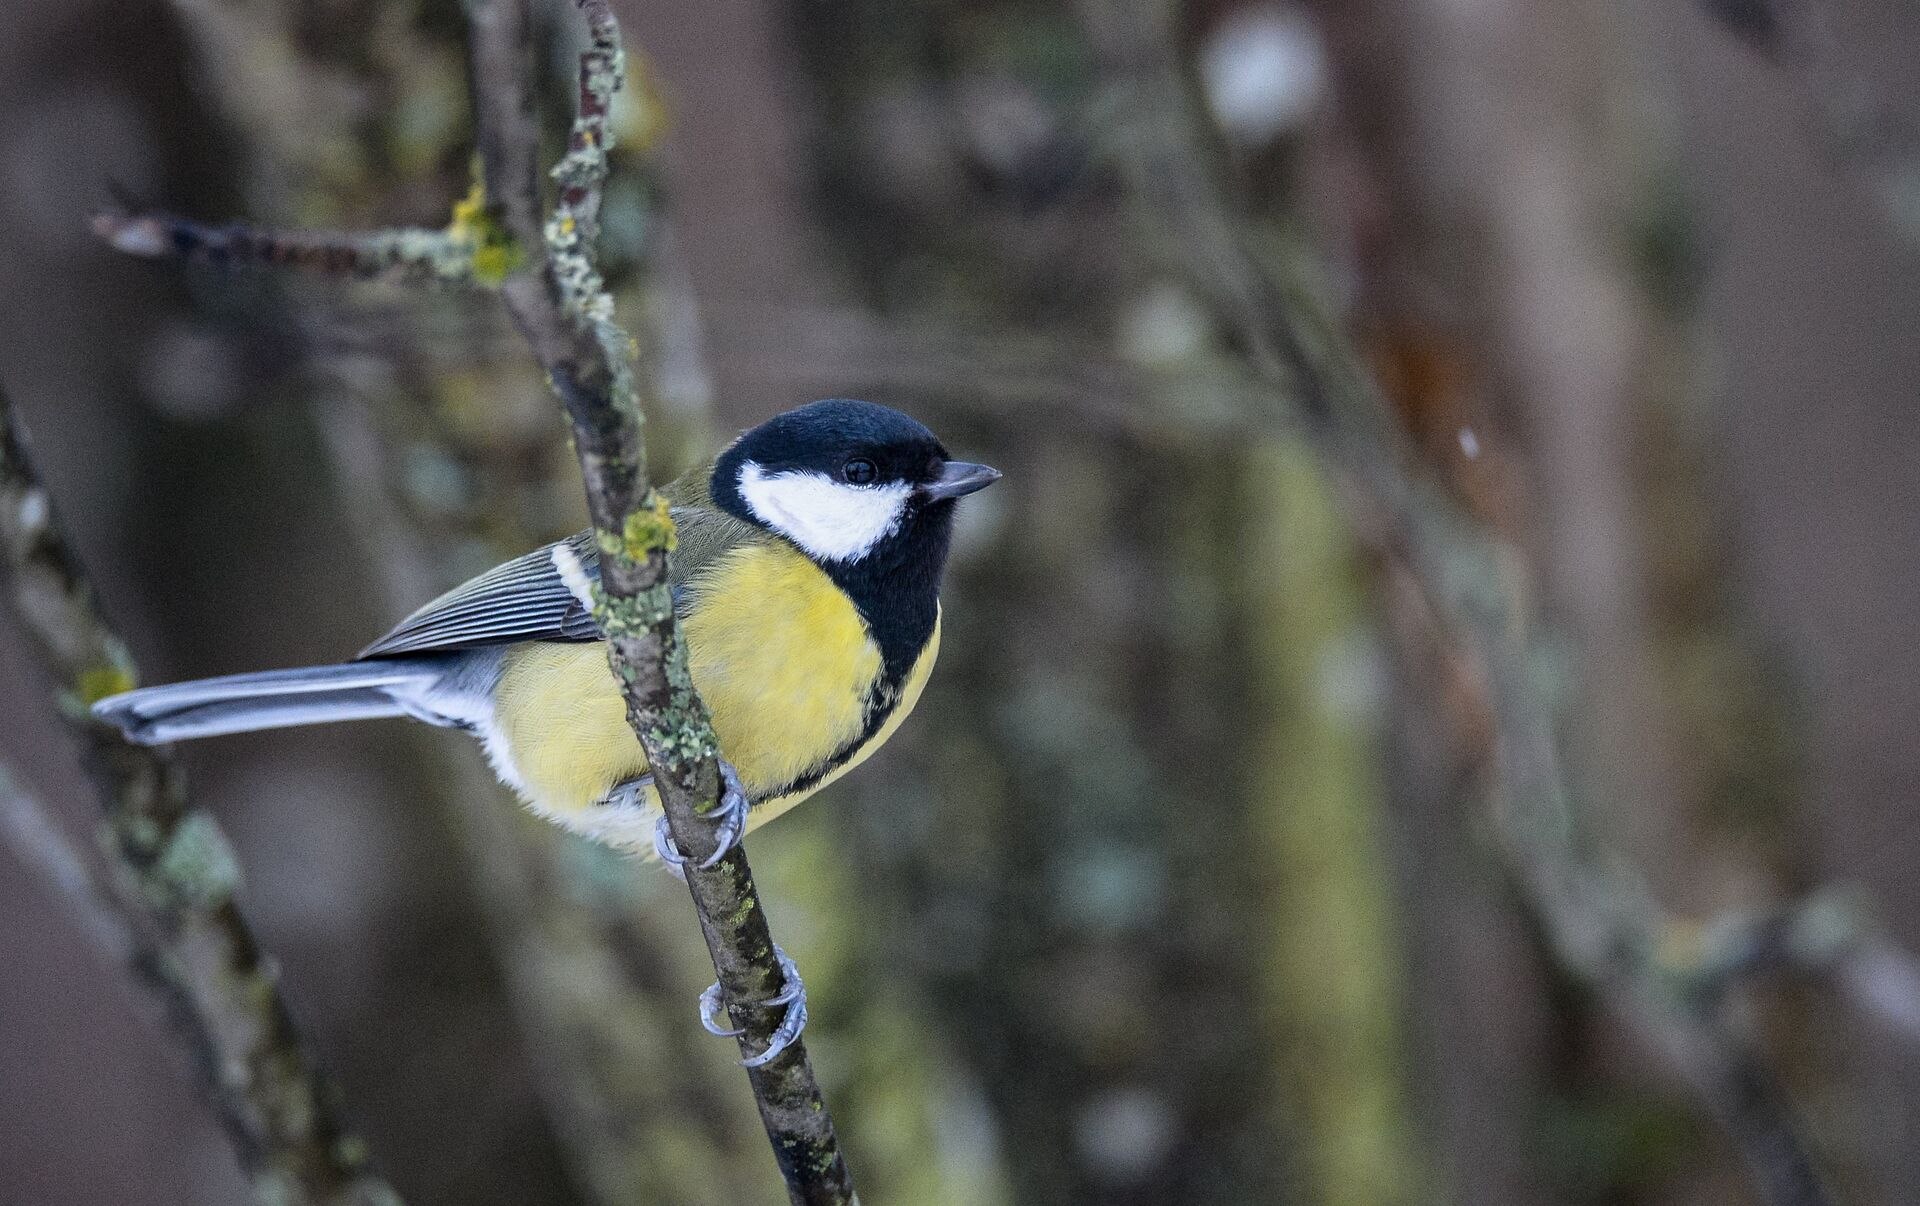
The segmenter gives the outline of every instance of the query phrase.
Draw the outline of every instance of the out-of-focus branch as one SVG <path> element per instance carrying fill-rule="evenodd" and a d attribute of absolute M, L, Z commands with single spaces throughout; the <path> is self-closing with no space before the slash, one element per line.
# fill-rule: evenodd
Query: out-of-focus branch
<path fill-rule="evenodd" d="M 783 983 L 769 928 L 743 849 L 735 847 L 710 870 L 699 865 L 718 849 L 714 827 L 703 817 L 721 798 L 717 748 L 706 711 L 693 689 L 666 576 L 675 533 L 665 500 L 649 486 L 631 338 L 614 323 L 595 259 L 601 189 L 607 173 L 612 99 L 623 81 L 618 25 L 604 0 L 578 0 L 590 33 L 580 60 L 578 107 L 566 154 L 553 172 L 559 196 L 546 228 L 546 261 L 537 273 L 516 275 L 503 286 L 508 305 L 571 419 L 600 554 L 601 580 L 595 615 L 609 639 L 612 668 L 627 699 L 629 719 L 644 748 L 675 844 L 690 858 L 686 877 L 707 943 L 747 1055 L 766 1049 L 778 1012 L 753 1006 L 778 994 Z M 797 1041 L 771 1062 L 748 1071 L 756 1101 L 793 1201 L 832 1203 L 854 1201 L 851 1180 L 803 1044 Z M 517 181 L 530 125 L 517 123 L 515 129 L 488 129 L 478 141 L 497 160 L 489 175 Z M 490 8 L 511 12 L 518 0 L 500 0 Z"/>
<path fill-rule="evenodd" d="M 1749 914 L 1737 913 L 1720 916 L 1702 929 L 1694 945 L 1697 951 L 1682 961 L 1676 973 L 1704 997 L 1716 997 L 1751 979 L 1775 972 L 1812 977 L 1827 984 L 1841 1000 L 1894 1036 L 1920 1043 L 1920 963 L 1886 937 L 1863 910 L 1842 893 L 1820 892 L 1787 906 Z"/>
<path fill-rule="evenodd" d="M 1513 554 L 1412 473 L 1403 442 L 1362 363 L 1294 273 L 1257 245 L 1224 197 L 1175 49 L 1180 43 L 1165 0 L 1078 0 L 1108 85 L 1104 110 L 1109 144 L 1153 237 L 1205 300 L 1252 375 L 1269 387 L 1277 405 L 1292 411 L 1343 495 L 1363 539 L 1412 575 L 1445 636 L 1478 671 L 1497 730 L 1492 754 L 1499 832 L 1517 875 L 1567 968 L 1592 982 L 1673 1059 L 1738 1145 L 1768 1202 L 1806 1206 L 1829 1200 L 1820 1177 L 1765 1067 L 1714 1002 L 1678 987 L 1658 958 L 1664 939 L 1678 929 L 1635 878 L 1592 849 L 1559 761 L 1556 700 L 1525 600 L 1524 584 Z"/>
<path fill-rule="evenodd" d="M 397 1202 L 396 1194 L 370 1170 L 367 1148 L 341 1120 L 335 1089 L 314 1063 L 277 984 L 277 975 L 238 908 L 239 869 L 217 822 L 190 806 L 179 771 L 164 751 L 134 746 L 88 716 L 90 702 L 134 685 L 134 669 L 123 644 L 101 615 L 92 589 L 62 534 L 7 398 L 0 393 L 0 546 L 14 603 L 25 631 L 57 688 L 59 711 L 82 745 L 107 818 L 106 850 L 115 874 L 111 885 L 122 914 L 139 919 L 136 969 L 162 999 L 197 1067 L 203 1086 L 261 1201 L 367 1206 Z"/>

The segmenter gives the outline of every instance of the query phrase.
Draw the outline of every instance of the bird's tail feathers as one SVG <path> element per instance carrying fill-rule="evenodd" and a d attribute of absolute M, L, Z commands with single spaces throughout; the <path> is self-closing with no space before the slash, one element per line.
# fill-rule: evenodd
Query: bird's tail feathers
<path fill-rule="evenodd" d="M 337 721 L 422 715 L 416 700 L 440 678 L 443 668 L 432 661 L 396 659 L 259 672 L 142 688 L 100 700 L 91 709 L 97 717 L 120 728 L 130 741 L 146 745 L 249 731 Z"/>

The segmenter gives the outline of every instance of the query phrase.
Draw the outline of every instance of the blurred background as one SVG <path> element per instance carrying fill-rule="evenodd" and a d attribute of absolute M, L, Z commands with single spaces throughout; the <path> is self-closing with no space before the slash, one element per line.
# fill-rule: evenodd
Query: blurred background
<path fill-rule="evenodd" d="M 873 763 L 749 844 L 776 932 L 808 976 L 812 1052 L 864 1198 L 874 1203 L 1743 1203 L 1757 1200 L 1732 1147 L 1661 1053 L 1557 959 L 1487 809 L 1488 711 L 1471 674 L 1434 655 L 1406 586 L 1355 534 L 1313 455 L 1237 370 L 1234 344 L 1141 232 L 1103 150 L 1096 58 L 1071 8 L 1028 0 L 636 0 L 620 4 L 631 62 L 603 253 L 650 374 L 658 475 L 704 459 L 730 434 L 804 399 L 851 394 L 904 407 L 1007 480 L 963 509 L 941 667 L 914 720 Z M 1551 633 L 1568 775 L 1594 838 L 1689 924 L 1831 888 L 1900 948 L 1920 946 L 1920 11 L 1896 1 L 1189 0 L 1176 46 L 1211 114 L 1239 205 L 1272 244 L 1302 258 L 1396 405 L 1421 471 L 1509 546 L 1515 590 Z M 36 437 L 46 478 L 149 682 L 343 658 L 425 598 L 503 557 L 583 526 L 578 477 L 555 405 L 493 297 L 123 259 L 90 238 L 87 215 L 115 202 L 288 227 L 440 226 L 468 185 L 471 142 L 463 18 L 455 0 L 18 0 L 0 7 L 0 376 Z M 411 1203 L 757 1203 L 783 1200 L 732 1047 L 698 1031 L 692 1002 L 711 974 L 681 887 L 521 816 L 459 735 L 388 723 L 234 737 L 183 748 L 194 790 L 237 842 L 248 908 L 385 1172 Z M 246 1185 L 151 1009 L 4 849 L 0 858 L 0 1203 L 241 1203 Z M 1777 974 L 1728 1005 L 1761 1046 L 1846 1201 L 1920 1203 L 1920 1043 L 1814 977 Z M 20 639 L 0 623 L 0 756 L 84 836 L 96 812 Z M 537 3 L 556 137 L 578 34 L 569 5 Z"/>

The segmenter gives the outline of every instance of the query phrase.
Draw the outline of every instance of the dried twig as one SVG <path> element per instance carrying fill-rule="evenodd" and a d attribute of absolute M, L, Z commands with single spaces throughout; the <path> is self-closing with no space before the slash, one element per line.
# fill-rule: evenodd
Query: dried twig
<path fill-rule="evenodd" d="M 123 644 L 101 615 L 92 589 L 65 541 L 6 397 L 0 392 L 0 549 L 23 628 L 57 687 L 59 711 L 82 744 L 106 815 L 113 892 L 123 915 L 138 919 L 137 968 L 163 1001 L 199 1071 L 202 1084 L 261 1201 L 371 1205 L 397 1202 L 397 1196 L 371 1171 L 365 1144 L 348 1131 L 339 1114 L 336 1091 L 311 1059 L 268 961 L 234 900 L 240 879 L 236 861 L 217 823 L 187 801 L 182 776 L 165 751 L 131 745 L 87 715 L 90 702 L 134 685 L 134 670 Z"/>
<path fill-rule="evenodd" d="M 601 589 L 596 596 L 596 617 L 609 638 L 611 663 L 627 699 L 629 718 L 646 752 L 675 843 L 691 859 L 686 878 L 715 967 L 748 1056 L 765 1050 L 779 1012 L 753 1006 L 778 994 L 783 982 L 767 922 L 743 850 L 737 847 L 709 871 L 697 865 L 716 850 L 715 830 L 702 816 L 720 801 L 717 748 L 706 711 L 693 689 L 671 599 L 666 569 L 675 533 L 665 500 L 648 485 L 631 338 L 614 323 L 595 259 L 600 200 L 612 137 L 608 114 L 624 72 L 617 24 L 605 0 L 577 0 L 588 22 L 589 43 L 581 55 L 577 114 L 564 158 L 553 172 L 559 195 L 545 230 L 546 259 L 538 271 L 511 276 L 502 288 L 509 307 L 571 419 L 600 553 Z M 822 1203 L 854 1201 L 851 1181 L 803 1044 L 799 1042 L 748 1075 L 774 1151 L 794 1202 Z M 527 146 L 531 124 L 515 120 L 480 133 L 486 176 L 510 192 L 498 202 L 509 221 L 524 222 L 524 164 L 538 151 Z M 478 8 L 510 30 L 520 0 L 495 0 Z M 516 114 L 518 103 L 483 108 L 482 121 Z"/>
<path fill-rule="evenodd" d="M 1409 471 L 1410 456 L 1362 362 L 1292 273 L 1255 248 L 1244 222 L 1224 200 L 1174 47 L 1179 45 L 1165 0 L 1078 0 L 1108 84 L 1105 108 L 1111 149 L 1154 236 L 1204 299 L 1251 373 L 1292 417 L 1333 476 L 1363 537 L 1412 576 L 1448 639 L 1478 671 L 1499 731 L 1493 756 L 1500 832 L 1513 865 L 1566 967 L 1593 983 L 1674 1060 L 1734 1139 L 1769 1203 L 1811 1206 L 1829 1200 L 1808 1152 L 1766 1069 L 1717 1004 L 1661 957 L 1682 927 L 1662 912 L 1638 880 L 1592 849 L 1559 761 L 1556 705 L 1509 557 L 1500 544 Z"/>
<path fill-rule="evenodd" d="M 410 282 L 465 286 L 496 286 L 519 262 L 520 248 L 489 220 L 477 187 L 474 194 L 456 205 L 448 227 L 437 230 L 409 228 L 358 233 L 272 230 L 239 223 L 216 226 L 164 213 L 99 213 L 91 220 L 94 233 L 118 251 L 145 258 L 167 258 L 206 263 L 225 268 L 252 267 L 288 268 L 328 276 L 364 279 L 385 278 Z"/>

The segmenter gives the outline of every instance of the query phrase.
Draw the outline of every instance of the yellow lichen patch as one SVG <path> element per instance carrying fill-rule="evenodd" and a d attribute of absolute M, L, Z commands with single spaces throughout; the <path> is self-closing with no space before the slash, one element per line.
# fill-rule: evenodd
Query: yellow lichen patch
<path fill-rule="evenodd" d="M 475 279 L 483 285 L 497 286 L 518 266 L 520 259 L 517 244 L 507 243 L 485 243 L 476 248 L 473 255 L 473 274 Z"/>
<path fill-rule="evenodd" d="M 450 238 L 461 241 L 476 242 L 483 227 L 489 224 L 486 215 L 486 197 L 483 184 L 476 179 L 466 196 L 455 202 L 447 232 Z"/>
<path fill-rule="evenodd" d="M 492 218 L 483 185 L 476 180 L 466 197 L 455 203 L 446 233 L 449 241 L 469 246 L 472 277 L 480 285 L 497 286 L 522 263 L 523 256 L 519 243 Z"/>
<path fill-rule="evenodd" d="M 649 493 L 648 506 L 631 514 L 626 518 L 623 534 L 626 555 L 637 560 L 656 550 L 671 552 L 677 548 L 677 531 L 667 499 L 657 491 Z"/>
<path fill-rule="evenodd" d="M 81 672 L 75 686 L 75 690 L 81 703 L 89 707 L 100 700 L 134 689 L 136 685 L 134 678 L 125 668 L 110 664 L 90 666 Z"/>
<path fill-rule="evenodd" d="M 672 552 L 677 546 L 677 529 L 671 517 L 670 504 L 658 491 L 652 491 L 643 505 L 625 517 L 621 534 L 617 542 L 606 533 L 597 533 L 596 540 L 603 554 L 610 557 L 617 556 L 635 562 L 645 561 L 650 554 L 659 551 Z"/>

